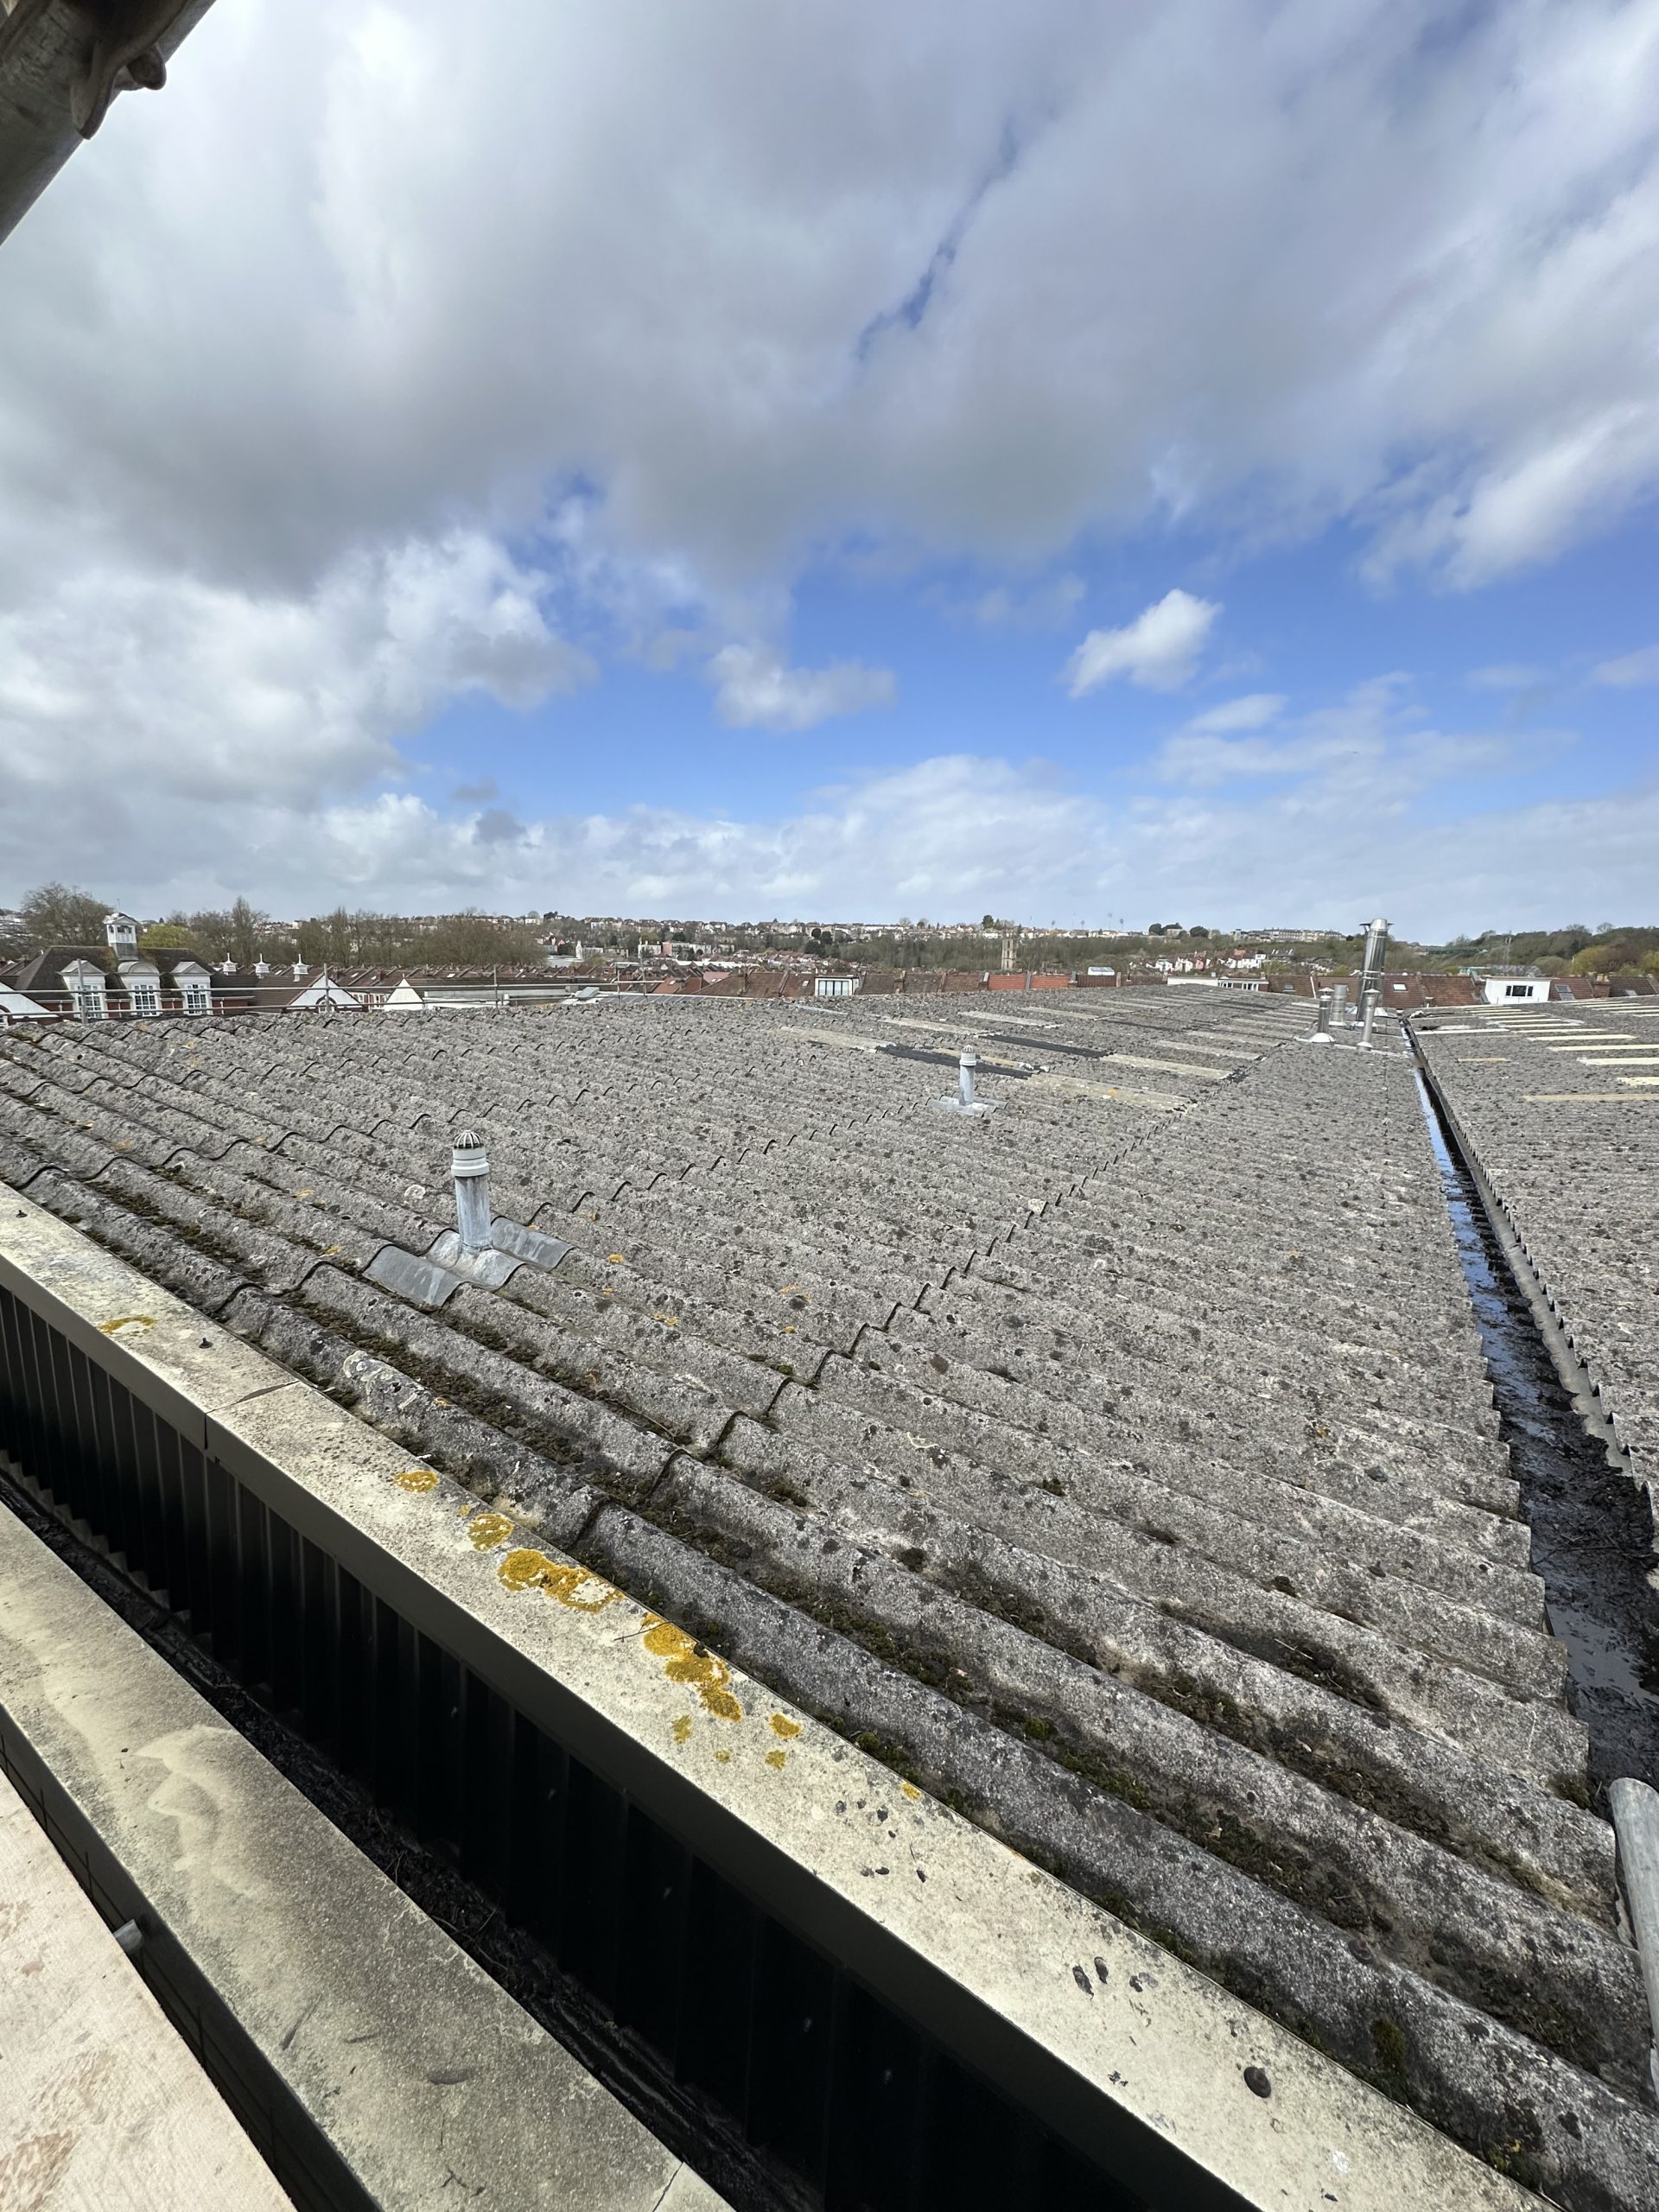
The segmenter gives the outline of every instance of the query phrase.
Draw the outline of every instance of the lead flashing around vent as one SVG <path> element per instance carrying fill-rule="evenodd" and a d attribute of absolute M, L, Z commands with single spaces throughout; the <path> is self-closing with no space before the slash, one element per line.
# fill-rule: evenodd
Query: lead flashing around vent
<path fill-rule="evenodd" d="M 546 1272 L 555 1271 L 575 1248 L 569 1243 L 531 1227 L 499 1217 L 492 1224 L 493 1242 L 499 1251 L 512 1255 L 527 1264 Z"/>
<path fill-rule="evenodd" d="M 481 1249 L 467 1249 L 459 1231 L 444 1230 L 428 1249 L 428 1260 L 469 1281 L 486 1288 L 499 1289 L 517 1270 L 521 1262 L 509 1254 L 495 1248 L 493 1244 Z"/>
<path fill-rule="evenodd" d="M 995 1110 L 995 1103 L 976 1098 L 974 1072 L 978 1064 L 977 1055 L 972 1050 L 963 1049 L 960 1053 L 958 1062 L 958 1090 L 955 1096 L 947 1096 L 936 1101 L 938 1109 L 969 1116 L 983 1116 Z M 903 1049 L 888 1046 L 882 1049 L 890 1052 Z"/>
<path fill-rule="evenodd" d="M 358 2202 L 407 2206 L 461 2201 L 546 2212 L 575 2203 L 599 2212 L 652 2212 L 664 2203 L 720 2212 L 722 2202 L 629 2113 L 34 1535 L 0 1510 L 0 1764 L 108 1911 L 137 1919 L 143 1936 L 138 1968 L 163 1997 L 202 2018 L 210 2053 L 224 2052 L 245 2117 L 272 2149 L 278 2176 L 310 2184 L 302 2202 Z M 209 2190 L 214 2204 L 243 2202 Z"/>
<path fill-rule="evenodd" d="M 434 1257 L 416 1255 L 389 1243 L 378 1250 L 363 1272 L 369 1281 L 428 1310 L 438 1310 L 465 1282 L 467 1278 Z"/>
<path fill-rule="evenodd" d="M 556 1270 L 574 1248 L 569 1243 L 519 1224 L 496 1217 L 491 1224 L 492 1248 L 483 1250 L 466 1250 L 458 1230 L 442 1230 L 422 1256 L 390 1243 L 379 1248 L 363 1271 L 366 1279 L 428 1311 L 438 1311 L 454 1293 L 468 1284 L 493 1290 L 501 1288 L 523 1265 L 547 1272 Z"/>
<path fill-rule="evenodd" d="M 1394 2212 L 1401 2203 L 1536 2212 L 1537 2199 L 1122 1923 L 709 1654 L 695 1667 L 693 1640 L 589 1573 L 477 1510 L 478 1501 L 249 1347 L 220 1339 L 230 1385 L 216 1389 L 199 1317 L 145 1278 L 0 1186 L 0 1281 L 171 1420 L 190 1403 L 208 1452 L 297 1528 L 734 1881 L 1082 2149 L 1156 2199 L 1283 2212 Z"/>

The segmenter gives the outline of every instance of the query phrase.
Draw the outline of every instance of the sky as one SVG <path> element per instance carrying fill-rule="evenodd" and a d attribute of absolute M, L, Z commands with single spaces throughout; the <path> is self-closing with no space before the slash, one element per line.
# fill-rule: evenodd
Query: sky
<path fill-rule="evenodd" d="M 819 920 L 1001 917 L 1043 925 L 1356 925 L 1376 912 L 1419 938 L 1490 928 L 1659 919 L 1659 0 L 219 0 L 155 94 L 127 94 L 0 252 L 0 906 L 60 876 L 147 914 L 247 896 L 282 917 L 335 906 Z"/>

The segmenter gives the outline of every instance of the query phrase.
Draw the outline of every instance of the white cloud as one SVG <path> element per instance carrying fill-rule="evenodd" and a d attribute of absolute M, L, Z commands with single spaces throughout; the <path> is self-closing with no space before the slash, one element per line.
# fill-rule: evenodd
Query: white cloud
<path fill-rule="evenodd" d="M 1223 734 L 1258 728 L 1276 719 L 1287 703 L 1285 695 L 1255 692 L 1215 706 L 1192 718 L 1186 727 L 1192 731 L 1206 734 Z"/>
<path fill-rule="evenodd" d="M 1034 589 L 1026 592 L 1007 586 L 996 586 L 971 602 L 972 620 L 983 628 L 1049 629 L 1064 627 L 1071 620 L 1086 594 L 1086 587 L 1081 576 L 1068 572 Z"/>
<path fill-rule="evenodd" d="M 1137 684 L 1160 690 L 1176 690 L 1190 679 L 1221 607 L 1176 588 L 1124 627 L 1090 631 L 1069 660 L 1065 673 L 1071 697 L 1077 698 L 1112 677 L 1126 676 Z"/>
<path fill-rule="evenodd" d="M 1384 576 L 1416 566 L 1465 588 L 1601 531 L 1658 488 L 1659 0 L 1545 0 L 1452 11 L 1435 0 L 1217 10 L 1202 0 L 844 3 L 837 10 L 496 0 L 484 33 L 460 42 L 439 0 L 243 0 L 209 11 L 157 99 L 123 100 L 7 245 L 0 351 L 0 860 L 12 878 L 130 870 L 146 882 L 321 883 L 321 854 L 365 894 L 418 849 L 459 897 L 542 834 L 450 847 L 398 788 L 396 745 L 471 688 L 518 704 L 583 680 L 613 647 L 655 664 L 785 632 L 793 580 L 817 556 L 899 569 L 944 555 L 984 581 L 976 614 L 988 626 L 1040 619 L 1022 578 L 1174 521 L 1249 545 L 1347 522 Z M 795 670 L 752 644 L 715 681 L 746 726 L 795 728 L 880 698 L 879 669 Z M 1084 642 L 1071 680 L 1178 683 L 1192 664 L 1178 645 L 1105 631 Z M 1253 781 L 1338 772 L 1300 724 L 1301 752 L 1185 755 L 1181 805 L 1215 775 Z M 309 830 L 342 798 L 365 850 Z"/>
<path fill-rule="evenodd" d="M 1599 664 L 1592 671 L 1592 681 L 1599 685 L 1618 688 L 1630 688 L 1659 683 L 1659 646 L 1651 646 Z"/>
<path fill-rule="evenodd" d="M 230 552 L 262 572 L 327 565 L 349 532 L 399 540 L 455 512 L 533 519 L 552 483 L 596 486 L 616 544 L 749 582 L 849 531 L 1006 558 L 1172 513 L 1261 531 L 1351 517 L 1376 535 L 1382 566 L 1423 559 L 1467 584 L 1595 530 L 1659 483 L 1659 405 L 1649 369 L 1659 290 L 1659 0 L 1538 0 L 1446 18 L 1436 0 L 1356 0 L 1346 9 L 1222 11 L 1197 0 L 1127 0 L 1116 9 L 852 0 L 830 14 L 728 0 L 710 21 L 674 2 L 501 0 L 461 55 L 436 0 L 250 0 L 212 12 L 181 54 L 163 102 L 124 102 L 9 245 L 0 456 L 10 489 L 110 512 L 160 560 Z M 156 433 L 191 395 L 189 436 Z"/>
<path fill-rule="evenodd" d="M 1448 779 L 1531 767 L 1562 747 L 1560 733 L 1509 735 L 1446 734 L 1427 728 L 1410 698 L 1408 680 L 1396 673 L 1363 683 L 1337 704 L 1306 713 L 1274 735 L 1225 735 L 1194 721 L 1166 741 L 1155 757 L 1154 774 L 1170 785 L 1205 790 L 1277 779 L 1329 794 L 1341 791 L 1355 808 L 1369 811 L 1374 822 Z"/>
<path fill-rule="evenodd" d="M 1483 690 L 1506 691 L 1533 689 L 1547 682 L 1549 674 L 1547 670 L 1529 664 L 1507 663 L 1484 666 L 1471 671 L 1465 679 L 1470 688 Z"/>
<path fill-rule="evenodd" d="M 97 805 L 51 807 L 25 847 L 14 815 L 0 809 L 0 871 L 21 885 L 66 874 L 141 913 L 221 901 L 245 888 L 277 913 L 306 912 L 335 901 L 420 912 L 459 906 L 721 917 L 779 912 L 809 918 L 995 911 L 1038 922 L 1179 914 L 1221 925 L 1262 920 L 1265 884 L 1281 919 L 1389 912 L 1402 933 L 1439 937 L 1506 919 L 1518 927 L 1596 908 L 1642 912 L 1659 830 L 1659 785 L 1649 784 L 1582 801 L 1526 798 L 1525 776 L 1563 741 L 1441 732 L 1419 720 L 1400 679 L 1382 679 L 1271 734 L 1179 734 L 1151 760 L 1130 797 L 1114 803 L 1077 790 L 1045 764 L 951 753 L 858 779 L 759 820 L 643 805 L 535 818 L 497 804 L 452 816 L 410 790 L 311 804 L 241 791 L 212 799 L 101 778 Z M 1468 804 L 1470 779 L 1505 794 L 1503 804 Z"/>
<path fill-rule="evenodd" d="M 25 850 L 40 815 L 116 812 L 149 794 L 302 805 L 401 766 L 392 741 L 461 692 L 482 690 L 508 706 L 526 707 L 592 677 L 592 661 L 549 628 L 539 605 L 550 579 L 515 563 L 486 537 L 457 531 L 435 543 L 417 540 L 383 553 L 347 556 L 304 595 L 269 593 L 100 563 L 16 596 L 0 620 L 0 814 Z"/>
<path fill-rule="evenodd" d="M 897 693 L 892 671 L 846 662 L 816 670 L 791 667 L 780 655 L 765 647 L 733 643 L 713 655 L 708 669 L 716 688 L 716 706 L 721 720 L 730 727 L 760 728 L 777 732 L 804 731 L 830 719 L 892 703 Z"/>

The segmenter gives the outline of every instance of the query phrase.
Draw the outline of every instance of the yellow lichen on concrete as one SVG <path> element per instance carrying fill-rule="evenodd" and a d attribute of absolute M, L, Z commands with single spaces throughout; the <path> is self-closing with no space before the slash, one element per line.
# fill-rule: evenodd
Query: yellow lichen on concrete
<path fill-rule="evenodd" d="M 775 1734 L 786 1740 L 798 1736 L 801 1732 L 801 1724 L 781 1713 L 774 1712 L 769 1717 L 769 1726 Z"/>
<path fill-rule="evenodd" d="M 156 1324 L 153 1317 L 143 1314 L 130 1314 L 117 1318 L 100 1325 L 100 1332 L 111 1337 L 127 1326 L 153 1327 Z"/>
<path fill-rule="evenodd" d="M 518 1591 L 538 1587 L 563 1605 L 582 1612 L 598 1613 L 617 1600 L 621 1592 L 578 1566 L 556 1561 L 539 1550 L 518 1547 L 508 1554 L 498 1567 L 499 1578 L 509 1589 Z M 594 1585 L 591 1594 L 581 1594 L 588 1584 Z"/>
<path fill-rule="evenodd" d="M 512 1532 L 513 1524 L 508 1517 L 499 1513 L 485 1512 L 475 1516 L 467 1522 L 467 1532 L 470 1542 L 479 1550 L 487 1550 L 504 1541 Z"/>
<path fill-rule="evenodd" d="M 393 1478 L 399 1486 L 412 1493 L 429 1493 L 437 1487 L 440 1478 L 435 1471 L 428 1468 L 412 1467 L 399 1471 Z"/>
<path fill-rule="evenodd" d="M 774 1749 L 765 1753 L 765 1762 L 768 1766 L 781 1771 L 786 1764 L 787 1753 L 780 1749 Z"/>
<path fill-rule="evenodd" d="M 908 1800 L 913 1802 L 919 1801 L 923 1794 L 919 1789 L 908 1783 L 900 1783 L 900 1794 Z"/>
<path fill-rule="evenodd" d="M 645 1616 L 643 1640 L 646 1649 L 664 1661 L 666 1677 L 690 1688 L 712 1717 L 736 1721 L 742 1718 L 741 1705 L 729 1688 L 730 1670 L 725 1662 L 703 1647 L 686 1631 L 653 1614 Z"/>
<path fill-rule="evenodd" d="M 682 1745 L 688 1741 L 691 1733 L 693 1723 L 688 1714 L 681 1714 L 673 1720 L 671 1732 L 675 1742 Z"/>

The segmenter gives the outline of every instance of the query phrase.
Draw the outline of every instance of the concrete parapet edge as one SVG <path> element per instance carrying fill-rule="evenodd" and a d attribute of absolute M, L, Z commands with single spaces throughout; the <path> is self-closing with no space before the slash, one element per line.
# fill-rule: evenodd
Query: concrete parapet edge
<path fill-rule="evenodd" d="M 0 17 L 0 241 L 8 234 L 81 142 L 72 112 L 73 92 L 93 35 L 93 23 L 63 0 L 21 0 L 9 16 Z M 181 0 L 174 16 L 153 41 L 163 57 L 168 60 L 206 12 L 212 0 Z"/>
<path fill-rule="evenodd" d="M 638 2121 L 19 1521 L 0 1510 L 0 1764 L 96 1903 L 142 1929 L 137 1963 L 298 2204 L 334 2208 L 438 2204 L 458 2185 L 469 2202 L 511 2212 L 580 2202 L 599 2212 L 654 2212 L 686 2170 Z M 721 2201 L 690 2175 L 686 2211 L 716 2212 Z"/>
<path fill-rule="evenodd" d="M 1210 1980 L 699 1647 L 594 1577 L 478 1509 L 476 1499 L 62 1224 L 0 1185 L 0 1281 L 378 1593 L 752 1897 L 1103 2166 L 1155 2200 L 1288 2212 L 1388 2212 L 1402 2202 L 1514 2212 L 1539 2200 Z"/>

